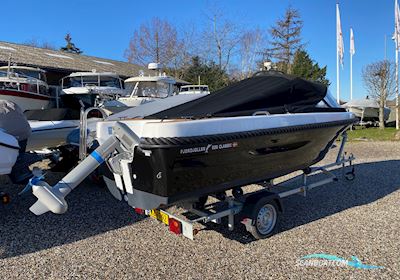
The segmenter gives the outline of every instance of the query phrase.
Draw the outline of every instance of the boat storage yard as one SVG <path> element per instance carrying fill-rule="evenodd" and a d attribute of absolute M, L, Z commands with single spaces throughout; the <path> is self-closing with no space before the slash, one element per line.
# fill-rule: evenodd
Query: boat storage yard
<path fill-rule="evenodd" d="M 219 62 L 220 71 L 227 75 L 217 87 L 211 78 L 206 85 L 198 73 L 186 77 L 197 85 L 169 75 L 170 66 L 151 62 L 146 66 L 83 55 L 66 34 L 67 46 L 58 50 L 0 41 L 0 279 L 267 279 L 373 279 L 400 279 L 400 141 L 356 141 L 348 136 L 353 128 L 379 126 L 389 123 L 390 109 L 374 99 L 355 99 L 343 105 L 338 90 L 336 100 L 330 93 L 328 80 L 312 79 L 291 72 L 289 57 L 286 73 L 279 71 L 280 63 L 264 61 L 261 69 L 253 69 L 241 78 L 231 78 Z M 199 57 L 193 57 L 193 64 L 200 68 Z M 312 68 L 320 68 L 310 58 Z M 326 67 L 320 71 L 325 79 Z"/>
<path fill-rule="evenodd" d="M 179 94 L 176 80 L 161 73 L 159 64 L 151 63 L 148 68 L 155 73 L 127 79 L 130 91 L 124 96 L 122 81 L 116 74 L 91 72 L 72 73 L 62 80 L 61 108 L 24 110 L 29 124 L 12 99 L 2 103 L 3 131 L 1 151 L 5 156 L 0 163 L 5 166 L 0 181 L 2 195 L 0 261 L 4 278 L 121 277 L 139 275 L 148 278 L 221 278 L 249 278 L 278 275 L 283 279 L 300 271 L 316 269 L 304 264 L 303 256 L 324 252 L 355 260 L 355 266 L 373 262 L 383 276 L 392 277 L 398 274 L 399 253 L 393 235 L 398 224 L 398 203 L 389 202 L 398 200 L 399 166 L 399 148 L 395 142 L 369 143 L 347 143 L 347 129 L 357 121 L 353 114 L 340 107 L 332 98 L 326 86 L 275 71 L 261 71 L 250 77 L 212 93 L 199 91 Z M 36 93 L 5 80 L 3 95 L 30 97 Z M 17 71 L 34 71 L 34 69 L 8 66 L 4 79 L 21 79 Z M 340 275 L 334 270 L 326 272 L 340 278 L 351 272 L 345 268 Z M 61 172 L 54 167 L 66 160 L 69 165 Z M 32 131 L 29 137 L 22 138 L 29 126 Z M 96 110 L 102 114 L 89 117 Z M 21 125 L 20 132 L 12 130 Z M 353 258 L 362 254 L 363 260 Z"/>

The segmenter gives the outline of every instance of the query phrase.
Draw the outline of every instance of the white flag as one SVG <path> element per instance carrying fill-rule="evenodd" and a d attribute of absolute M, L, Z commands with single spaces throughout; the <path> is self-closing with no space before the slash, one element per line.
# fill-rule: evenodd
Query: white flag
<path fill-rule="evenodd" d="M 393 39 L 395 40 L 396 50 L 400 50 L 400 12 L 397 0 L 395 0 L 395 31 L 393 37 L 394 37 Z"/>
<path fill-rule="evenodd" d="M 354 29 L 350 28 L 350 55 L 354 55 L 355 53 L 354 37 L 353 30 Z"/>
<path fill-rule="evenodd" d="M 337 22 L 337 27 L 336 25 L 337 33 L 337 51 L 339 55 L 340 63 L 342 66 L 343 67 L 344 50 L 344 46 L 342 33 L 340 17 L 339 4 L 336 4 Z"/>

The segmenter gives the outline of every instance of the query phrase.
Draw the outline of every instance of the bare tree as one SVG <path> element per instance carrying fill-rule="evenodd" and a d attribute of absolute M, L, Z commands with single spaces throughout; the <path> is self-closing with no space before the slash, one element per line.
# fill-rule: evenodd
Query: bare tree
<path fill-rule="evenodd" d="M 269 43 L 271 47 L 265 50 L 265 56 L 274 60 L 278 70 L 291 74 L 291 64 L 293 60 L 294 54 L 300 48 L 304 47 L 304 44 L 302 43 L 301 32 L 303 26 L 303 22 L 301 19 L 299 11 L 290 7 L 288 7 L 284 16 L 276 22 L 276 23 L 269 31 L 270 36 L 271 40 L 270 39 Z"/>
<path fill-rule="evenodd" d="M 362 76 L 366 90 L 370 96 L 379 102 L 379 126 L 382 130 L 385 126 L 384 121 L 384 109 L 386 102 L 388 98 L 394 95 L 395 91 L 395 68 L 393 63 L 387 60 L 384 60 L 369 64 L 364 67 L 362 71 Z"/>
<path fill-rule="evenodd" d="M 184 27 L 179 29 L 179 47 L 176 51 L 176 54 L 172 60 L 171 59 L 170 70 L 171 74 L 178 78 L 182 79 L 186 71 L 190 66 L 192 62 L 192 57 L 198 53 L 198 46 L 196 38 L 198 38 L 198 34 L 194 24 L 187 23 Z"/>
<path fill-rule="evenodd" d="M 223 13 L 219 11 L 215 8 L 210 8 L 211 14 L 208 18 L 208 26 L 204 32 L 203 36 L 204 40 L 203 40 L 208 46 L 206 55 L 204 57 L 216 62 L 220 70 L 226 71 L 229 65 L 232 55 L 233 57 L 234 52 L 237 47 L 240 40 L 239 28 L 232 22 L 228 20 L 223 17 Z"/>
<path fill-rule="evenodd" d="M 240 38 L 239 46 L 240 68 L 240 79 L 242 79 L 250 77 L 256 69 L 259 59 L 262 54 L 262 49 L 265 44 L 265 36 L 261 30 L 257 28 L 257 29 L 244 32 Z"/>
<path fill-rule="evenodd" d="M 52 50 L 57 50 L 57 48 L 52 44 L 48 42 L 44 41 L 40 42 L 35 38 L 34 38 L 30 40 L 25 42 L 23 45 L 35 47 L 40 48 Z"/>
<path fill-rule="evenodd" d="M 168 21 L 162 20 L 158 18 L 154 18 L 149 22 L 141 25 L 139 29 L 135 31 L 133 36 L 130 41 L 128 49 L 125 52 L 125 56 L 129 62 L 144 65 L 151 62 L 163 63 L 167 67 L 173 65 L 175 60 L 180 52 L 183 43 L 178 39 L 178 35 L 175 27 L 171 25 Z"/>

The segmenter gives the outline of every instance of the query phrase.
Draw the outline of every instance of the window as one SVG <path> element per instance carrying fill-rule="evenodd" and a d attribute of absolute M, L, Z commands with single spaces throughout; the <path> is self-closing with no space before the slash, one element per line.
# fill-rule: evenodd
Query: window
<path fill-rule="evenodd" d="M 140 97 L 144 97 L 163 98 L 168 97 L 169 93 L 169 85 L 168 83 L 160 82 L 144 81 L 146 82 L 138 82 L 136 91 L 134 95 Z M 133 91 L 133 85 L 129 85 L 132 89 Z"/>
<path fill-rule="evenodd" d="M 27 69 L 12 68 L 11 71 L 14 75 L 18 75 L 20 77 L 30 77 L 32 78 L 41 80 L 46 82 L 46 78 L 45 74 L 39 71 L 38 71 Z"/>
<path fill-rule="evenodd" d="M 104 87 L 108 87 L 121 88 L 121 84 L 119 79 L 115 77 L 100 76 L 100 86 Z"/>
<path fill-rule="evenodd" d="M 83 86 L 98 86 L 99 84 L 99 76 L 82 76 L 82 82 Z"/>
<path fill-rule="evenodd" d="M 81 77 L 67 77 L 63 79 L 63 88 L 77 87 L 81 87 L 82 85 L 81 81 Z"/>

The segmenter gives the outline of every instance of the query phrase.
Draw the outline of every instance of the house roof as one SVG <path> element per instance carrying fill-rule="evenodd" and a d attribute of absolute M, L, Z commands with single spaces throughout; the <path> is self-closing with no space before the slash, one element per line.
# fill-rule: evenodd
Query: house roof
<path fill-rule="evenodd" d="M 0 64 L 7 64 L 10 56 L 11 55 L 12 62 L 17 64 L 42 68 L 48 70 L 56 70 L 68 72 L 85 71 L 91 71 L 94 69 L 98 72 L 113 72 L 125 78 L 139 75 L 140 70 L 147 72 L 146 67 L 141 66 L 130 63 L 101 58 L 92 56 L 82 55 L 47 49 L 0 41 Z"/>

